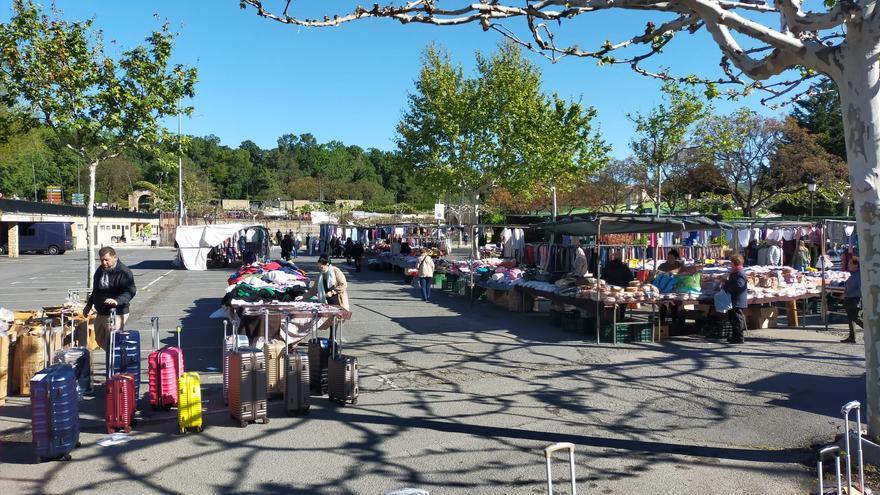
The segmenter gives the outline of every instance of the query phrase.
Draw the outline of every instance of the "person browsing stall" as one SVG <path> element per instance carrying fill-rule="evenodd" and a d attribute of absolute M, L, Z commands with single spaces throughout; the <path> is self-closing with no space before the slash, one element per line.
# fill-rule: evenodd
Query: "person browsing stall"
<path fill-rule="evenodd" d="M 863 322 L 859 315 L 861 303 L 860 263 L 858 258 L 854 256 L 849 259 L 848 269 L 850 276 L 846 281 L 844 287 L 844 298 L 845 308 L 848 320 L 849 330 L 849 336 L 840 342 L 849 343 L 856 343 L 855 330 L 855 324 L 863 328 Z"/>
<path fill-rule="evenodd" d="M 316 297 L 320 303 L 339 306 L 346 310 L 349 310 L 349 303 L 347 291 L 347 281 L 343 272 L 337 267 L 332 265 L 328 256 L 322 255 L 318 260 L 319 274 L 314 286 L 306 293 L 305 298 Z"/>
<path fill-rule="evenodd" d="M 417 262 L 417 274 L 419 281 L 420 288 L 423 301 L 427 301 L 430 299 L 432 279 L 433 279 L 435 266 L 431 257 L 426 250 L 422 250 Z"/>
<path fill-rule="evenodd" d="M 129 309 L 130 301 L 136 296 L 136 285 L 131 270 L 119 260 L 115 251 L 112 247 L 106 246 L 99 250 L 100 265 L 96 270 L 93 277 L 93 289 L 83 309 L 83 314 L 86 318 L 94 307 L 97 314 L 95 320 L 95 337 L 98 344 L 102 349 L 107 350 L 109 346 L 110 330 L 123 330 L 129 315 Z M 114 308 L 116 313 L 115 322 L 111 321 L 111 312 Z"/>
<path fill-rule="evenodd" d="M 728 343 L 733 344 L 740 344 L 744 343 L 744 332 L 746 328 L 746 322 L 743 310 L 748 307 L 747 296 L 747 280 L 743 268 L 744 259 L 740 254 L 735 254 L 730 257 L 732 267 L 727 280 L 724 284 L 723 289 L 731 296 L 732 307 L 727 313 L 732 329 L 732 333 Z"/>

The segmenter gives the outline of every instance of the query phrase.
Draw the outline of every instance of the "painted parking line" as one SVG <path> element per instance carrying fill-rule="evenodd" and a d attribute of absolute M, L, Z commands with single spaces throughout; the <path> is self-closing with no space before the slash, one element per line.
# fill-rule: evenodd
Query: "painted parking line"
<path fill-rule="evenodd" d="M 175 271 L 176 270 L 172 269 L 161 275 L 145 286 L 143 290 L 147 290 L 148 288 L 157 282 L 164 277 Z"/>

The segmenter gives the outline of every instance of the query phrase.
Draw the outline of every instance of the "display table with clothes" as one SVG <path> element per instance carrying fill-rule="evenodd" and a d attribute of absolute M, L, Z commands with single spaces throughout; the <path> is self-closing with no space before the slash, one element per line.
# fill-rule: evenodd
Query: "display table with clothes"
<path fill-rule="evenodd" d="M 286 340 L 290 344 L 295 344 L 308 337 L 313 329 L 325 329 L 350 319 L 352 313 L 338 306 L 304 301 L 294 302 L 270 302 L 258 304 L 245 304 L 233 303 L 227 307 L 226 317 L 231 321 L 235 321 L 240 333 L 246 335 L 252 344 L 266 335 L 265 325 L 266 317 L 268 313 L 268 339 Z"/>

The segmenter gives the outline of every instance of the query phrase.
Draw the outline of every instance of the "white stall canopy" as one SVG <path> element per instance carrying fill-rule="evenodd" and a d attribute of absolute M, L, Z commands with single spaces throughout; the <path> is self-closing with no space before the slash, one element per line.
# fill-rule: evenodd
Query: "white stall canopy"
<path fill-rule="evenodd" d="M 220 245 L 231 238 L 237 233 L 252 228 L 265 228 L 258 224 L 219 224 L 217 225 L 185 226 L 178 226 L 175 233 L 175 240 L 178 246 L 178 251 L 185 268 L 189 270 L 207 270 L 207 264 L 208 256 L 212 248 Z"/>

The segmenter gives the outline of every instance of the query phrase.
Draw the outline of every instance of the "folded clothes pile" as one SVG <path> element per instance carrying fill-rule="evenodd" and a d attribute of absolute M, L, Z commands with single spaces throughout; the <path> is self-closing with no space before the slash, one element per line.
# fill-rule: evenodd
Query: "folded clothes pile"
<path fill-rule="evenodd" d="M 308 289 L 309 277 L 294 264 L 283 260 L 275 260 L 264 263 L 255 263 L 243 266 L 227 280 L 229 285 L 223 298 L 223 305 L 238 304 L 260 304 L 270 302 L 288 302 L 303 294 Z"/>

